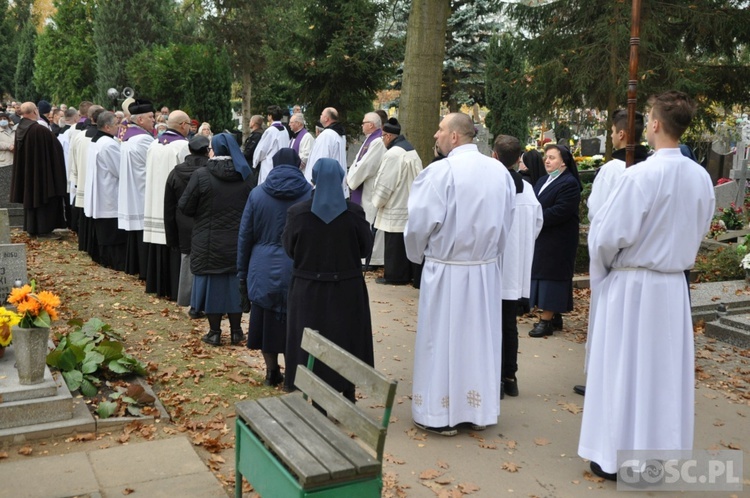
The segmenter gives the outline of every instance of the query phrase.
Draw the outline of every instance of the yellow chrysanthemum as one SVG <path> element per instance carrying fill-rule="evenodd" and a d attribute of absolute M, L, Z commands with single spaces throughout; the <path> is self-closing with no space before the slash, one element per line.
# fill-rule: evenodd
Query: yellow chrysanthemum
<path fill-rule="evenodd" d="M 32 292 L 31 286 L 27 284 L 19 288 L 13 288 L 9 297 L 8 302 L 12 304 L 16 304 L 26 299 L 28 295 Z"/>
<path fill-rule="evenodd" d="M 3 307 L 0 307 L 0 326 L 4 325 L 13 326 L 17 325 L 20 321 L 20 317 L 18 314 Z"/>
<path fill-rule="evenodd" d="M 12 333 L 10 325 L 5 324 L 0 327 L 0 347 L 7 347 L 10 343 L 12 339 Z"/>

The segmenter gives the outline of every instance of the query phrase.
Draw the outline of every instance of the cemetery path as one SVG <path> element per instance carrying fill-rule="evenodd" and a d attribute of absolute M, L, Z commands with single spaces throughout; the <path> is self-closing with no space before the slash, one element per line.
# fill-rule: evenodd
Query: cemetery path
<path fill-rule="evenodd" d="M 572 392 L 572 385 L 584 382 L 583 366 L 588 290 L 576 290 L 577 309 L 566 318 L 566 330 L 544 340 L 527 337 L 534 318 L 520 318 L 519 397 L 503 400 L 499 423 L 482 432 L 463 431 L 453 439 L 424 434 L 413 427 L 410 414 L 411 378 L 418 295 L 414 288 L 378 285 L 369 273 L 367 277 L 373 321 L 376 368 L 400 381 L 386 445 L 383 497 L 494 496 L 511 493 L 521 496 L 580 496 L 587 493 L 615 495 L 615 485 L 590 476 L 587 465 L 576 454 L 583 399 Z M 174 303 L 145 294 L 143 284 L 133 277 L 99 267 L 77 249 L 76 235 L 67 233 L 59 240 L 30 240 L 21 232 L 13 231 L 13 241 L 27 243 L 29 278 L 36 278 L 41 287 L 61 295 L 63 315 L 54 327 L 64 328 L 67 319 L 99 317 L 125 336 L 128 350 L 151 367 L 149 381 L 173 419 L 152 424 L 132 424 L 122 429 L 25 443 L 0 448 L 0 462 L 87 451 L 186 435 L 230 496 L 234 482 L 233 427 L 233 404 L 238 400 L 279 393 L 259 385 L 263 375 L 262 358 L 243 347 L 204 348 L 199 339 L 207 327 L 203 320 L 192 320 Z M 744 429 L 750 416 L 750 353 L 704 337 L 699 326 L 696 332 L 696 448 L 750 448 L 750 434 Z M 750 476 L 750 458 L 745 459 L 744 476 Z M 359 403 L 367 409 L 366 398 Z"/>

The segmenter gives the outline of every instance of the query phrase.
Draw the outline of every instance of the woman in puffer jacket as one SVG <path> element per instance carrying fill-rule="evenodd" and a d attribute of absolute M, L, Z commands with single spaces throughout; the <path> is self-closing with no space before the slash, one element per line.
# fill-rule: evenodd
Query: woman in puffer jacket
<path fill-rule="evenodd" d="M 248 298 L 252 304 L 247 345 L 249 349 L 261 349 L 266 365 L 265 385 L 274 386 L 282 383 L 284 378 L 278 365 L 278 355 L 284 353 L 286 342 L 286 327 L 287 297 L 293 262 L 286 253 L 280 240 L 285 226 L 287 210 L 292 205 L 310 198 L 312 188 L 300 168 L 300 158 L 292 148 L 282 148 L 272 157 L 273 167 L 263 183 L 251 192 L 244 210 L 240 227 L 239 238 L 237 268 L 240 281 L 240 292 L 247 292 Z"/>
<path fill-rule="evenodd" d="M 248 181 L 250 169 L 234 137 L 226 132 L 213 136 L 212 145 L 214 155 L 205 166 L 194 173 L 177 206 L 186 215 L 194 218 L 191 246 L 191 260 L 190 267 L 194 277 L 190 306 L 198 313 L 205 312 L 209 323 L 209 332 L 202 337 L 202 342 L 218 347 L 221 342 L 221 321 L 225 313 L 229 318 L 232 344 L 237 345 L 243 342 L 245 336 L 240 325 L 242 310 L 236 264 L 238 235 L 241 216 L 252 187 Z"/>

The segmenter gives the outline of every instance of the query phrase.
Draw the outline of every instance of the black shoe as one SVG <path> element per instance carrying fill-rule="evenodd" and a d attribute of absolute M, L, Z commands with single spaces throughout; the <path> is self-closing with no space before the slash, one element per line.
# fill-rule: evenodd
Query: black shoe
<path fill-rule="evenodd" d="M 591 472 L 595 475 L 601 478 L 612 481 L 617 481 L 617 473 L 608 473 L 603 471 L 598 463 L 591 461 L 590 466 Z"/>
<path fill-rule="evenodd" d="M 202 311 L 197 311 L 193 308 L 191 307 L 188 312 L 188 316 L 192 319 L 198 319 L 205 318 L 206 314 Z"/>
<path fill-rule="evenodd" d="M 221 342 L 221 331 L 210 330 L 208 333 L 201 338 L 202 341 L 210 345 L 216 346 L 220 346 Z"/>
<path fill-rule="evenodd" d="M 398 286 L 399 285 L 406 285 L 412 282 L 408 281 L 400 282 L 386 280 L 384 277 L 381 277 L 376 279 L 376 284 L 394 285 Z"/>
<path fill-rule="evenodd" d="M 231 344 L 234 345 L 238 345 L 242 344 L 245 339 L 244 333 L 243 333 L 242 329 L 236 329 L 231 331 Z"/>
<path fill-rule="evenodd" d="M 515 376 L 511 378 L 504 378 L 502 381 L 502 388 L 505 394 L 512 397 L 517 397 L 519 394 L 518 386 L 517 382 L 517 378 Z"/>
<path fill-rule="evenodd" d="M 440 427 L 429 427 L 413 421 L 413 424 L 418 428 L 425 431 L 448 437 L 451 437 L 456 435 L 458 431 L 455 427 L 448 426 Z"/>
<path fill-rule="evenodd" d="M 581 396 L 585 396 L 586 385 L 574 385 L 573 389 L 575 393 L 581 395 Z"/>
<path fill-rule="evenodd" d="M 555 330 L 559 331 L 563 330 L 563 319 L 561 314 L 559 313 L 554 313 L 552 319 L 551 318 L 551 323 L 553 330 Z"/>
<path fill-rule="evenodd" d="M 267 372 L 265 380 L 263 385 L 270 386 L 276 386 L 284 382 L 284 377 L 281 373 L 279 368 L 277 367 L 274 371 Z"/>
<path fill-rule="evenodd" d="M 547 320 L 540 320 L 535 326 L 529 333 L 529 337 L 540 338 L 546 336 L 552 336 L 554 330 L 552 326 L 551 321 Z"/>

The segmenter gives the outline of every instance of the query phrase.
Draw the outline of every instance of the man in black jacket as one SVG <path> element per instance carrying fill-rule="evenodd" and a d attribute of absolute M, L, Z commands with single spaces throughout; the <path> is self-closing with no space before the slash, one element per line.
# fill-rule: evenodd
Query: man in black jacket
<path fill-rule="evenodd" d="M 253 115 L 250 120 L 249 126 L 251 131 L 243 146 L 243 154 L 251 168 L 253 164 L 253 156 L 256 148 L 263 134 L 263 116 L 259 115 Z M 252 171 L 254 178 L 254 182 L 257 186 L 257 181 L 259 170 L 254 168 Z"/>

